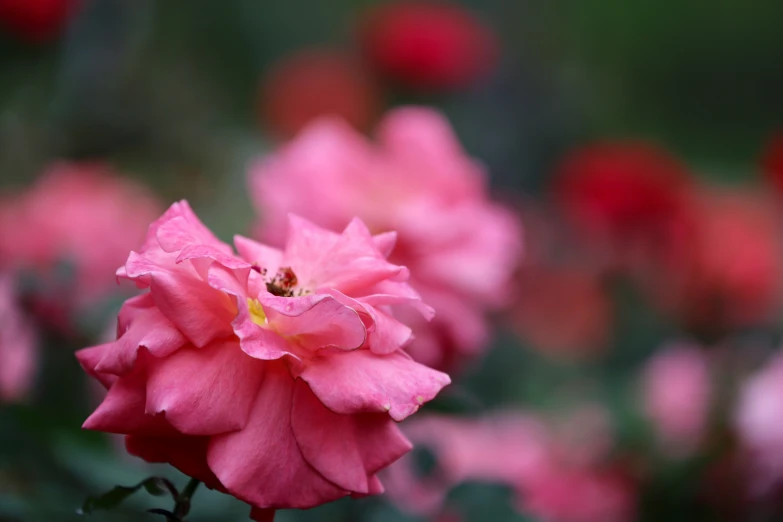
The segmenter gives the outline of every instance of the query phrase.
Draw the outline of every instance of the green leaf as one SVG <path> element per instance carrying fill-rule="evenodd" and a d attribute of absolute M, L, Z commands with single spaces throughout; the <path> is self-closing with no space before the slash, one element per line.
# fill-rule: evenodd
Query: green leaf
<path fill-rule="evenodd" d="M 97 510 L 109 510 L 119 505 L 127 498 L 138 491 L 143 488 L 148 493 L 155 496 L 162 496 L 169 492 L 175 500 L 178 495 L 176 488 L 166 479 L 159 477 L 151 477 L 134 486 L 116 486 L 111 490 L 99 496 L 88 497 L 77 513 L 82 515 L 86 514 L 90 514 Z"/>

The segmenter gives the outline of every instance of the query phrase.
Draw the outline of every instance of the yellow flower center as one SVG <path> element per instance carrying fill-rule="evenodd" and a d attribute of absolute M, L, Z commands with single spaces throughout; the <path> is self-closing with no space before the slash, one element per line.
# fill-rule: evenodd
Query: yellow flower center
<path fill-rule="evenodd" d="M 262 306 L 257 299 L 248 298 L 247 301 L 250 316 L 252 321 L 259 326 L 263 326 L 267 325 L 268 321 L 264 310 Z"/>

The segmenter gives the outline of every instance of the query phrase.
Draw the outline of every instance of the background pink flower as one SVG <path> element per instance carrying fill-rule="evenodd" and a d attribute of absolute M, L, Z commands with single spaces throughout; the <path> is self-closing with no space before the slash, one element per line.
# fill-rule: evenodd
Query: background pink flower
<path fill-rule="evenodd" d="M 534 473 L 519 476 L 514 484 L 518 497 L 517 505 L 521 512 L 539 519 L 554 522 L 631 522 L 636 518 L 637 489 L 631 474 L 624 467 L 613 461 L 612 454 L 615 445 L 614 428 L 608 411 L 599 404 L 585 404 L 566 415 L 549 420 L 545 457 Z"/>
<path fill-rule="evenodd" d="M 433 516 L 441 512 L 450 490 L 465 481 L 478 481 L 508 485 L 514 483 L 522 477 L 534 475 L 545 460 L 546 433 L 539 421 L 532 417 L 510 412 L 500 412 L 475 419 L 432 415 L 411 420 L 405 424 L 403 431 L 414 443 L 416 450 L 388 468 L 383 475 L 389 499 L 403 511 L 420 515 Z M 416 454 L 419 450 L 431 452 L 435 466 L 425 474 L 417 469 Z"/>
<path fill-rule="evenodd" d="M 4 269 L 30 272 L 46 283 L 38 286 L 43 290 L 36 297 L 66 309 L 72 306 L 81 307 L 101 299 L 116 289 L 115 270 L 123 261 L 128 251 L 141 243 L 148 224 L 160 211 L 159 202 L 143 186 L 118 176 L 103 164 L 57 163 L 49 167 L 31 188 L 21 193 L 5 196 L 0 202 L 0 264 Z M 72 271 L 66 282 L 56 270 L 65 265 Z"/>
<path fill-rule="evenodd" d="M 445 119 L 435 112 L 426 109 L 409 108 L 392 111 L 381 123 L 378 134 L 378 145 L 373 145 L 339 121 L 323 120 L 313 124 L 288 145 L 276 153 L 257 162 L 251 170 L 251 190 L 261 216 L 257 235 L 277 245 L 281 242 L 287 212 L 295 212 L 327 228 L 340 231 L 354 216 L 359 216 L 375 234 L 395 229 L 400 236 L 389 259 L 410 268 L 412 285 L 437 312 L 435 320 L 429 324 L 409 313 L 401 317 L 412 324 L 416 339 L 408 349 L 417 360 L 429 365 L 443 366 L 458 356 L 477 352 L 484 347 L 488 336 L 485 311 L 507 302 L 509 281 L 520 254 L 521 231 L 517 220 L 509 211 L 488 199 L 485 174 L 482 168 L 465 154 Z"/>
<path fill-rule="evenodd" d="M 706 355 L 699 346 L 682 343 L 676 343 L 657 352 L 647 364 L 642 379 L 642 387 L 644 411 L 654 425 L 665 451 L 676 454 L 689 453 L 696 449 L 702 438 L 707 427 L 712 391 L 710 372 Z"/>
<path fill-rule="evenodd" d="M 555 522 L 629 522 L 635 520 L 636 506 L 636 494 L 632 481 L 627 478 L 622 471 L 611 469 L 572 469 L 555 467 L 542 473 L 523 487 L 521 495 L 521 507 L 522 511 L 540 519 Z"/>
<path fill-rule="evenodd" d="M 373 237 L 359 220 L 352 221 L 339 235 L 292 216 L 285 250 L 278 250 L 241 237 L 234 238 L 240 257 L 202 225 L 185 202 L 175 204 L 151 226 L 142 250 L 131 253 L 119 275 L 150 291 L 128 300 L 119 313 L 117 341 L 79 351 L 78 358 L 86 371 L 110 389 L 104 401 L 83 425 L 87 428 L 126 435 L 127 451 L 151 462 L 168 462 L 186 474 L 253 505 L 252 518 L 266 520 L 271 509 L 312 507 L 348 495 L 368 495 L 384 491 L 376 473 L 408 451 L 411 446 L 393 422 L 409 417 L 449 382 L 448 376 L 414 362 L 402 350 L 412 331 L 390 315 L 390 307 L 411 306 L 428 316 L 432 313 L 407 284 L 408 270 L 385 260 L 395 236 L 389 233 Z"/>
<path fill-rule="evenodd" d="M 0 401 L 13 401 L 23 399 L 30 390 L 33 382 L 38 355 L 37 339 L 34 330 L 19 306 L 14 289 L 13 279 L 10 274 L 0 272 Z"/>
<path fill-rule="evenodd" d="M 765 494 L 783 479 L 783 418 L 780 414 L 783 403 L 783 356 L 777 355 L 769 361 L 767 365 L 748 379 L 741 390 L 735 412 L 735 423 L 742 446 L 751 455 L 750 468 L 754 479 L 751 484 L 753 494 Z"/>

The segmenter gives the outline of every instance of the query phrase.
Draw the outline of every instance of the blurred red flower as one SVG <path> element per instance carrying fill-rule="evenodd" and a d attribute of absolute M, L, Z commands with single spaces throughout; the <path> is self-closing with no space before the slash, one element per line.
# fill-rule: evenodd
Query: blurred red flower
<path fill-rule="evenodd" d="M 605 350 L 608 344 L 613 316 L 612 301 L 602 285 L 598 275 L 586 269 L 556 267 L 527 267 L 521 272 L 517 302 L 511 315 L 514 331 L 534 348 L 552 357 L 569 359 L 593 356 Z"/>
<path fill-rule="evenodd" d="M 701 334 L 719 334 L 726 328 L 751 326 L 771 320 L 780 302 L 780 292 L 783 281 L 781 270 L 781 254 L 780 219 L 773 200 L 759 192 L 735 187 L 713 188 L 694 190 L 691 197 L 690 210 L 691 231 L 687 242 L 671 250 L 670 265 L 664 266 L 657 280 L 650 281 L 653 295 L 657 295 L 663 305 L 678 316 L 691 330 Z"/>
<path fill-rule="evenodd" d="M 574 151 L 566 157 L 557 170 L 554 188 L 554 196 L 566 219 L 590 249 L 602 256 L 611 264 L 625 267 L 651 261 L 650 255 L 660 253 L 662 247 L 679 239 L 682 233 L 685 188 L 690 184 L 687 170 L 664 151 L 643 143 L 620 142 L 591 145 Z"/>
<path fill-rule="evenodd" d="M 370 11 L 360 27 L 361 44 L 368 59 L 379 72 L 407 86 L 420 89 L 444 89 L 461 87 L 487 73 L 495 62 L 498 51 L 498 43 L 495 35 L 470 12 L 456 5 L 435 1 L 403 1 L 399 2 L 388 2 Z"/>
<path fill-rule="evenodd" d="M 33 42 L 42 42 L 50 40 L 59 36 L 78 5 L 80 0 L 0 0 L 0 25 L 24 39 Z"/>
<path fill-rule="evenodd" d="M 783 130 L 770 139 L 764 150 L 762 157 L 762 168 L 766 177 L 773 185 L 780 195 L 783 195 Z"/>
<path fill-rule="evenodd" d="M 369 127 L 378 111 L 381 96 L 374 82 L 358 63 L 340 52 L 321 49 L 309 49 L 285 57 L 270 70 L 263 82 L 260 101 L 261 119 L 270 126 L 273 132 L 285 138 L 292 137 L 309 122 L 321 116 L 339 116 L 360 131 Z"/>

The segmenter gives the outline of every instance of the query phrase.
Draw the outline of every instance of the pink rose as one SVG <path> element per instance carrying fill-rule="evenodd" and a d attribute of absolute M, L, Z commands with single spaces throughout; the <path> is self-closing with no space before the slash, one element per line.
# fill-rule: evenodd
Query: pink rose
<path fill-rule="evenodd" d="M 413 307 L 429 318 L 432 312 L 406 282 L 408 269 L 386 261 L 396 239 L 393 233 L 372 236 L 362 222 L 355 219 L 338 235 L 291 215 L 286 246 L 283 251 L 236 236 L 237 255 L 201 224 L 185 201 L 174 205 L 153 224 L 140 251 L 131 253 L 118 275 L 150 291 L 126 301 L 119 315 L 117 341 L 77 352 L 84 369 L 108 388 L 107 398 L 85 422 L 85 428 L 125 434 L 127 451 L 150 462 L 168 462 L 185 473 L 251 504 L 254 519 L 268 518 L 270 509 L 312 507 L 344 496 L 376 494 L 384 490 L 375 474 L 412 448 L 394 422 L 408 417 L 449 382 L 448 376 L 412 361 L 402 350 L 412 331 L 389 313 L 392 307 Z"/>
<path fill-rule="evenodd" d="M 94 164 L 58 163 L 51 166 L 31 188 L 24 192 L 0 199 L 0 268 L 30 271 L 45 282 L 41 287 L 46 291 L 33 296 L 39 300 L 66 310 L 74 306 L 78 308 L 99 301 L 116 290 L 115 271 L 125 258 L 128 251 L 142 242 L 148 223 L 161 213 L 159 203 L 144 187 L 114 174 L 104 165 Z M 66 282 L 59 280 L 56 270 L 59 263 L 66 263 L 72 267 L 73 279 Z"/>
<path fill-rule="evenodd" d="M 708 418 L 711 394 L 710 372 L 706 356 L 698 346 L 680 343 L 668 347 L 659 352 L 648 362 L 643 374 L 642 387 L 644 411 L 653 423 L 666 451 L 673 453 L 688 453 L 696 449 L 704 434 Z"/>
<path fill-rule="evenodd" d="M 778 354 L 761 370 L 744 384 L 739 395 L 735 417 L 735 423 L 743 448 L 751 455 L 752 480 L 753 494 L 769 493 L 770 489 L 783 481 L 783 417 L 779 414 L 783 409 L 783 354 Z"/>
<path fill-rule="evenodd" d="M 0 401 L 13 401 L 23 399 L 31 387 L 36 366 L 37 354 L 37 340 L 34 330 L 22 311 L 19 307 L 13 286 L 13 280 L 10 274 L 0 273 Z"/>
<path fill-rule="evenodd" d="M 634 480 L 625 469 L 612 461 L 612 451 L 615 446 L 614 428 L 610 414 L 602 405 L 587 403 L 573 410 L 549 420 L 543 457 L 533 473 L 519 475 L 514 485 L 519 498 L 518 505 L 520 512 L 538 519 L 554 522 L 629 522 L 635 519 L 637 493 Z"/>
<path fill-rule="evenodd" d="M 537 519 L 553 522 L 630 522 L 636 519 L 636 492 L 633 482 L 620 470 L 609 468 L 567 468 L 555 466 L 543 472 L 525 484 L 521 491 L 521 510 Z"/>
<path fill-rule="evenodd" d="M 411 284 L 438 313 L 431 324 L 403 310 L 399 316 L 412 324 L 417 339 L 408 348 L 415 359 L 425 364 L 442 367 L 457 357 L 479 352 L 489 336 L 484 311 L 506 303 L 511 276 L 520 256 L 521 229 L 513 213 L 488 199 L 485 171 L 465 154 L 445 119 L 437 113 L 426 109 L 406 108 L 392 111 L 380 125 L 378 145 L 373 145 L 339 120 L 322 120 L 311 125 L 289 144 L 276 153 L 256 163 L 251 172 L 251 190 L 262 218 L 257 233 L 266 240 L 279 245 L 282 240 L 287 211 L 293 211 L 329 229 L 340 230 L 355 216 L 359 216 L 374 233 L 397 230 L 400 241 L 389 259 L 412 269 Z"/>
<path fill-rule="evenodd" d="M 415 446 L 431 452 L 435 466 L 425 474 L 418 471 L 415 452 L 406 456 L 383 472 L 383 476 L 387 489 L 387 495 L 401 510 L 418 515 L 435 516 L 443 510 L 446 498 L 450 490 L 465 481 L 481 481 L 508 485 L 513 484 L 522 477 L 535 475 L 546 457 L 546 434 L 537 419 L 520 414 L 506 412 L 489 415 L 478 419 L 449 417 L 433 415 L 412 420 L 404 426 L 404 432 L 413 442 Z"/>

